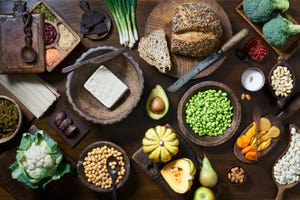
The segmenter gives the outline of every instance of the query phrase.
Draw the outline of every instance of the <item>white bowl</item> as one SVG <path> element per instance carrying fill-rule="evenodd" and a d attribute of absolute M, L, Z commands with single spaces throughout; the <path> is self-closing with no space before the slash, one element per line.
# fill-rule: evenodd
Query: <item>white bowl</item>
<path fill-rule="evenodd" d="M 244 71 L 241 77 L 241 81 L 244 88 L 249 91 L 258 91 L 264 86 L 265 82 L 265 76 L 263 72 L 259 69 L 254 67 L 250 68 L 249 68 Z"/>

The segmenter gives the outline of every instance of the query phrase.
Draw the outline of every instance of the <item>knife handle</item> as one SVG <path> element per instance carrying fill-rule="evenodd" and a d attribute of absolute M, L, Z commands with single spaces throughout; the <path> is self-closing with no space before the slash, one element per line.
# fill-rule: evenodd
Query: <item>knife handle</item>
<path fill-rule="evenodd" d="M 226 42 L 225 43 L 221 48 L 221 51 L 225 52 L 230 49 L 238 43 L 246 36 L 248 35 L 249 31 L 249 30 L 245 28 L 243 29 L 237 33 Z"/>

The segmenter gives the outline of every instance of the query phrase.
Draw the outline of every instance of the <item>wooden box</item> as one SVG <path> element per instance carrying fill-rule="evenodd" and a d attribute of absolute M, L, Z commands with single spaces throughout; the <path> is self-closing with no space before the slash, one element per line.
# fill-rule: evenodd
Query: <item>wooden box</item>
<path fill-rule="evenodd" d="M 300 44 L 299 42 L 300 38 L 300 34 L 292 36 L 289 37 L 286 42 L 284 46 L 278 47 L 274 46 L 269 43 L 268 42 L 264 36 L 262 30 L 262 25 L 257 23 L 251 22 L 246 15 L 243 9 L 243 5 L 242 7 L 243 2 L 242 2 L 236 7 L 236 11 L 245 19 L 247 23 L 249 23 L 252 28 L 265 40 L 276 53 L 279 56 L 286 60 L 287 59 L 298 49 Z M 283 13 L 282 16 L 286 18 L 295 24 L 298 24 L 298 22 L 294 19 L 287 13 Z"/>
<path fill-rule="evenodd" d="M 45 71 L 45 58 L 44 51 L 43 22 L 43 16 L 39 14 L 32 15 L 32 23 L 31 27 L 32 35 L 32 46 L 35 50 L 37 54 L 37 58 L 34 62 L 29 64 L 23 61 L 21 55 L 21 50 L 25 45 L 25 35 L 23 31 L 24 24 L 22 18 L 22 13 L 16 13 L 13 15 L 8 15 L 1 17 L 0 22 L 0 74 L 25 73 L 40 73 Z"/>
<path fill-rule="evenodd" d="M 50 45 L 45 45 L 46 69 L 50 72 L 63 61 L 74 48 L 80 43 L 81 39 L 79 35 L 66 23 L 64 19 L 57 14 L 45 1 L 39 1 L 31 6 L 30 11 L 32 13 L 43 13 L 44 15 L 45 25 L 51 26 L 55 28 L 57 35 L 53 43 L 49 44 Z M 51 61 L 47 58 L 48 56 L 50 51 L 57 53 L 57 55 L 60 55 L 60 58 L 55 61 L 48 62 Z"/>

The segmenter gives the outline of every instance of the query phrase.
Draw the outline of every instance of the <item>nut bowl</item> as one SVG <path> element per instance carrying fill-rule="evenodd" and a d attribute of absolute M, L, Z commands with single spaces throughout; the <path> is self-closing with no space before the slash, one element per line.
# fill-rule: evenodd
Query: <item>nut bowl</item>
<path fill-rule="evenodd" d="M 203 146 L 214 146 L 219 145 L 225 142 L 231 138 L 236 132 L 240 124 L 241 118 L 241 106 L 237 97 L 233 91 L 229 87 L 222 83 L 213 81 L 204 81 L 206 82 L 201 82 L 193 86 L 184 94 L 179 103 L 177 114 L 178 123 L 181 130 L 184 136 L 192 142 L 198 145 Z M 191 98 L 199 92 L 203 92 L 208 90 L 213 90 L 222 92 L 227 93 L 227 99 L 229 99 L 232 109 L 231 114 L 231 122 L 230 126 L 225 129 L 222 133 L 215 136 L 210 136 L 207 134 L 200 136 L 195 132 L 187 122 L 186 112 L 187 108 L 187 104 Z M 216 113 L 211 113 L 212 119 L 205 124 L 206 128 L 204 129 L 208 129 L 211 127 L 215 127 L 218 122 L 213 119 Z"/>
<path fill-rule="evenodd" d="M 6 96 L 2 95 L 0 95 L 1 108 L 1 116 L 6 118 L 6 120 L 11 120 L 12 123 L 3 126 L 3 128 L 1 124 L 0 143 L 0 144 L 5 143 L 9 141 L 16 136 L 21 126 L 22 120 L 22 113 L 19 106 L 18 105 L 14 100 Z M 14 117 L 12 116 L 12 112 L 16 113 L 16 116 Z M 10 131 L 8 131 L 6 130 L 9 129 L 14 129 Z M 3 116 L 6 114 L 3 114 L 7 112 L 6 116 Z"/>
<path fill-rule="evenodd" d="M 286 102 L 292 96 L 295 91 L 296 85 L 296 77 L 295 73 L 292 69 L 286 62 L 285 60 L 278 58 L 278 61 L 276 65 L 270 70 L 268 78 L 269 86 L 272 93 L 275 98 L 276 98 L 278 106 L 281 108 L 283 108 Z"/>
<path fill-rule="evenodd" d="M 234 185 L 241 185 L 245 183 L 247 179 L 247 174 L 244 169 L 240 166 L 232 166 L 227 172 L 227 177 L 229 182 Z"/>
<path fill-rule="evenodd" d="M 82 183 L 90 189 L 99 192 L 105 193 L 112 192 L 111 178 L 106 167 L 106 162 L 108 157 L 113 155 L 117 158 L 118 162 L 118 173 L 116 185 L 117 189 L 121 188 L 127 181 L 129 177 L 130 173 L 130 161 L 125 151 L 119 146 L 111 142 L 107 141 L 100 141 L 93 143 L 88 146 L 84 149 L 80 155 L 77 165 L 77 172 L 80 179 Z"/>

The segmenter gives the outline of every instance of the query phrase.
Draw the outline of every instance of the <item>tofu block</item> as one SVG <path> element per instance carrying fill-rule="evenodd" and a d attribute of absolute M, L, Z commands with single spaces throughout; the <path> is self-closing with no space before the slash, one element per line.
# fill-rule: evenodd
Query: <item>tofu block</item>
<path fill-rule="evenodd" d="M 110 108 L 116 104 L 117 102 L 126 92 L 129 89 L 126 84 L 125 84 L 109 70 L 104 66 L 102 64 L 91 76 L 85 83 L 84 86 L 85 90 L 86 89 L 97 99 L 108 108 Z"/>

